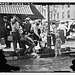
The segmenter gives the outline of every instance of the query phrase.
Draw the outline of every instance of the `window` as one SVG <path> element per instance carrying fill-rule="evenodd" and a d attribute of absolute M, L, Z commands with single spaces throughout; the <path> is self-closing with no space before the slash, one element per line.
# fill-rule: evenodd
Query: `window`
<path fill-rule="evenodd" d="M 62 12 L 62 19 L 64 19 L 64 12 Z"/>
<path fill-rule="evenodd" d="M 68 5 L 68 9 L 70 6 L 71 5 Z"/>
<path fill-rule="evenodd" d="M 62 9 L 64 9 L 64 5 L 62 5 Z"/>
<path fill-rule="evenodd" d="M 44 10 L 44 15 L 46 18 L 46 10 Z"/>
<path fill-rule="evenodd" d="M 52 11 L 49 12 L 52 13 Z"/>
<path fill-rule="evenodd" d="M 55 10 L 55 5 L 53 5 L 53 10 Z"/>
<path fill-rule="evenodd" d="M 57 19 L 59 19 L 59 13 L 57 13 Z"/>
<path fill-rule="evenodd" d="M 70 18 L 70 11 L 67 11 L 67 18 Z"/>
<path fill-rule="evenodd" d="M 54 15 L 54 20 L 55 18 L 55 13 Z"/>
<path fill-rule="evenodd" d="M 53 5 L 53 8 L 55 8 L 55 5 Z"/>
<path fill-rule="evenodd" d="M 51 20 L 52 18 L 52 13 L 51 15 Z"/>
<path fill-rule="evenodd" d="M 60 5 L 57 5 L 57 9 L 59 6 Z"/>

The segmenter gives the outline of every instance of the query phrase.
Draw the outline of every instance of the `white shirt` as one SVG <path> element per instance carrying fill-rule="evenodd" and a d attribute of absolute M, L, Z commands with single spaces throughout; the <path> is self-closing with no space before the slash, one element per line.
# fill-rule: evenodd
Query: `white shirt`
<path fill-rule="evenodd" d="M 65 24 L 59 24 L 59 27 L 56 29 L 59 30 L 57 29 L 64 30 L 64 36 L 66 36 L 66 32 L 67 26 L 66 28 Z"/>
<path fill-rule="evenodd" d="M 39 37 L 38 30 L 39 27 L 37 26 L 35 25 L 37 24 L 33 24 L 31 28 L 31 30 L 33 30 L 35 34 Z"/>
<path fill-rule="evenodd" d="M 13 25 L 11 22 L 12 26 L 11 24 L 12 30 L 12 32 L 16 32 L 16 30 L 19 30 L 19 23 L 17 22 L 16 21 Z"/>

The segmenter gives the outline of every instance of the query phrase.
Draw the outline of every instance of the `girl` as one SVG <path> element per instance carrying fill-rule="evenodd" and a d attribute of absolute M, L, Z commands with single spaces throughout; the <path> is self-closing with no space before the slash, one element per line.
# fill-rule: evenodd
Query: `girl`
<path fill-rule="evenodd" d="M 60 59 L 61 51 L 61 46 L 62 42 L 60 38 L 59 37 L 59 31 L 57 31 L 56 37 L 55 50 L 55 59 L 57 56 L 59 52 L 59 57 Z"/>

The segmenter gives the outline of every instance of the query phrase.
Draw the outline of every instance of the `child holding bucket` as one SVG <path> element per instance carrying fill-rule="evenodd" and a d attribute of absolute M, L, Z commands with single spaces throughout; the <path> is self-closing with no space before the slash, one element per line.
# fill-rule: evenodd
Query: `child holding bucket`
<path fill-rule="evenodd" d="M 61 46 L 62 42 L 59 36 L 59 30 L 57 30 L 56 37 L 55 50 L 55 58 L 56 58 L 58 54 L 60 59 L 61 51 Z"/>

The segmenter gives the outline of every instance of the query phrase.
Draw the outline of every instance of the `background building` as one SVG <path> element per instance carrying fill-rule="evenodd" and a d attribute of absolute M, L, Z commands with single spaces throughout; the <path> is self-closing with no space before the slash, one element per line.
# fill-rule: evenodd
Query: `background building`
<path fill-rule="evenodd" d="M 74 18 L 75 18 L 75 5 L 53 5 L 51 6 L 50 4 L 50 20 L 70 20 Z"/>
<path fill-rule="evenodd" d="M 50 20 L 58 20 L 56 21 L 63 20 L 70 20 L 75 18 L 75 5 L 67 4 L 63 4 L 65 5 L 50 5 Z M 47 12 L 48 8 L 47 10 L 48 6 L 46 5 L 35 5 L 39 12 L 44 16 L 47 21 L 48 17 L 48 10 Z"/>

